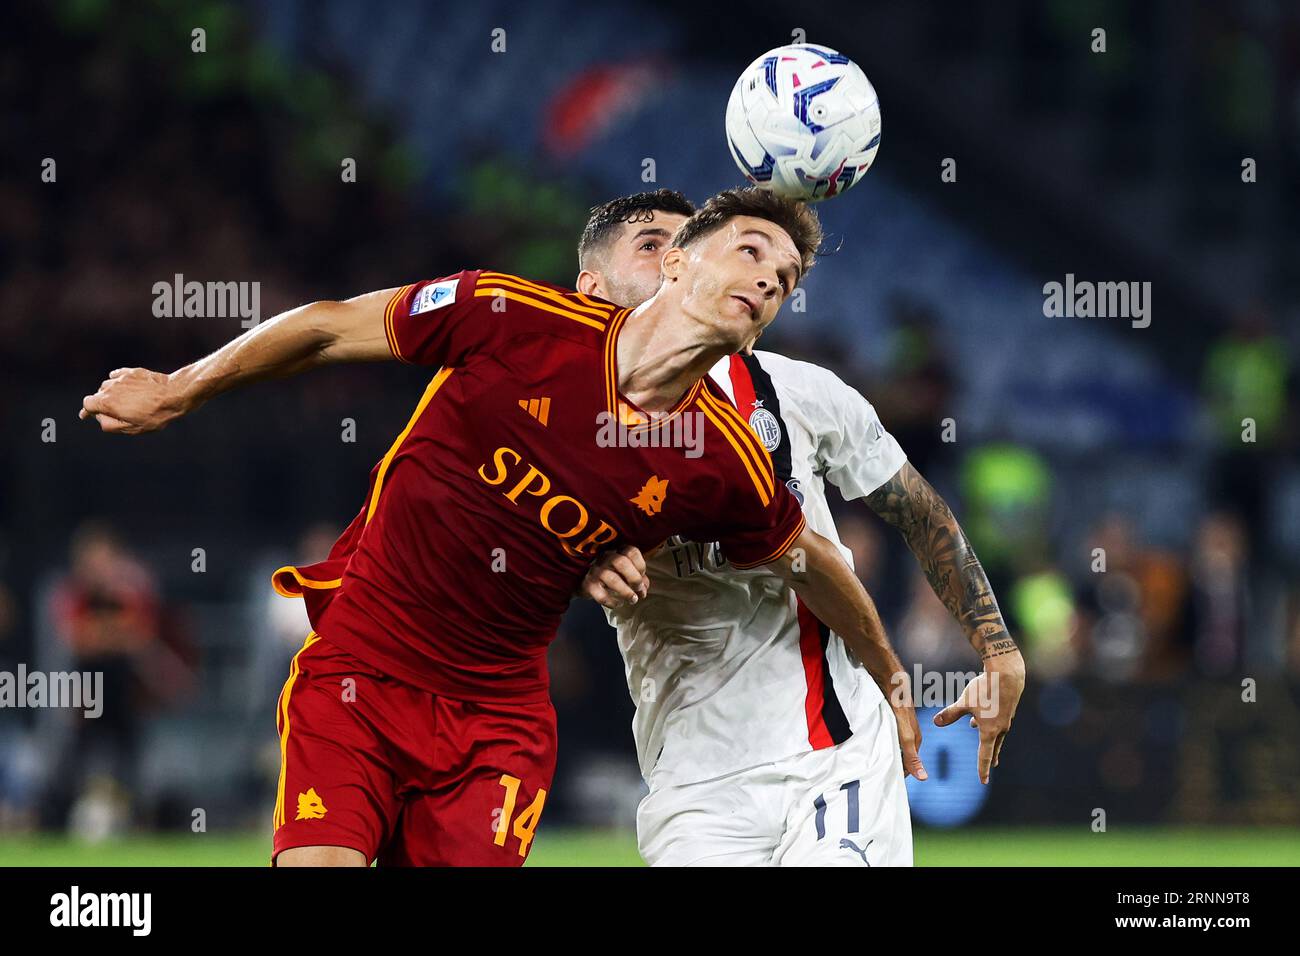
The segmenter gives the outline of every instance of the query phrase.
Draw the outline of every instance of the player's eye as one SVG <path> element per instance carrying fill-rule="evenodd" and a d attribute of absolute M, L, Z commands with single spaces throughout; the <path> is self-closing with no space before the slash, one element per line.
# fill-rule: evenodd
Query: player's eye
<path fill-rule="evenodd" d="M 752 253 L 756 260 L 758 256 L 756 247 L 751 245 L 746 245 L 741 247 L 741 252 L 747 252 Z"/>
<path fill-rule="evenodd" d="M 658 248 L 658 244 L 657 240 L 647 240 L 641 244 L 640 249 L 653 251 Z"/>

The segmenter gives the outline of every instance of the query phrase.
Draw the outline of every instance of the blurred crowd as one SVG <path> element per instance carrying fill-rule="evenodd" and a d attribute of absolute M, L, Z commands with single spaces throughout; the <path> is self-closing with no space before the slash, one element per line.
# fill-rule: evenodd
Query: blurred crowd
<path fill-rule="evenodd" d="M 196 4 L 169 12 L 148 7 L 52 4 L 13 10 L 7 20 L 0 66 L 0 98 L 7 120 L 0 132 L 8 169 L 0 184 L 0 349 L 11 384 L 48 380 L 51 368 L 69 376 L 102 371 L 106 354 L 134 354 L 144 362 L 207 350 L 228 339 L 231 329 L 210 322 L 158 322 L 152 313 L 154 282 L 171 282 L 176 273 L 198 281 L 258 281 L 263 318 L 316 297 L 355 295 L 400 275 L 420 274 L 428 261 L 461 257 L 457 228 L 434 229 L 408 194 L 414 172 L 410 158 L 383 123 L 362 115 L 342 86 L 319 75 L 301 76 L 261 52 L 221 4 Z M 188 43 L 164 43 L 164 33 L 188 37 L 195 16 L 207 25 L 211 53 L 193 55 Z M 350 189 L 338 189 L 345 155 L 357 160 L 360 171 Z M 37 53 L 55 31 L 64 54 L 56 59 Z M 58 335 L 31 335 L 32 321 L 50 323 L 57 317 Z"/>
<path fill-rule="evenodd" d="M 858 380 L 915 465 L 946 493 L 988 573 L 1007 621 L 1026 653 L 1033 672 L 1045 678 L 1083 674 L 1114 682 L 1159 681 L 1195 676 L 1226 678 L 1245 673 L 1300 675 L 1300 564 L 1294 542 L 1283 530 L 1291 505 L 1286 493 L 1297 476 L 1297 383 L 1294 356 L 1258 310 L 1244 313 L 1207 345 L 1198 401 L 1207 425 L 1207 449 L 1175 452 L 1196 480 L 1198 497 L 1185 515 L 1186 532 L 1171 540 L 1153 540 L 1144 527 L 1139 507 L 1122 501 L 1087 510 L 1061 497 L 1076 489 L 1068 464 L 1015 441 L 990 442 L 969 450 L 943 440 L 939 423 L 954 413 L 956 369 L 926 312 L 898 308 L 899 349 L 885 381 Z M 970 657 L 962 636 L 897 536 L 860 506 L 839 509 L 844 537 L 856 553 L 858 571 L 882 605 L 907 659 L 932 667 L 959 666 Z"/>

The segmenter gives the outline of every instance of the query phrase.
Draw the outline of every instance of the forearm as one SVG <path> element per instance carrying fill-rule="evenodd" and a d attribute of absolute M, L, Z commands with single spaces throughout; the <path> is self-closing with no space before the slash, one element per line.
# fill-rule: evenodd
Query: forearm
<path fill-rule="evenodd" d="M 771 567 L 787 582 L 817 619 L 837 634 L 872 677 L 893 713 L 896 723 L 904 773 L 923 780 L 928 776 L 918 753 L 922 738 L 913 706 L 911 684 L 901 662 L 889 642 L 873 600 L 833 543 L 806 528 L 790 550 Z"/>
<path fill-rule="evenodd" d="M 774 566 L 816 618 L 841 637 L 886 695 L 891 692 L 904 672 L 901 662 L 891 646 L 874 602 L 862 584 L 831 542 L 811 531 L 805 531 L 784 558 Z"/>
<path fill-rule="evenodd" d="M 204 358 L 177 370 L 169 376 L 182 412 L 191 411 L 210 399 L 231 389 L 263 380 L 293 375 L 332 361 L 361 360 L 386 357 L 386 339 L 383 352 L 369 354 L 364 342 L 358 347 L 354 339 L 359 331 L 352 302 L 348 303 L 325 301 L 311 303 L 288 311 L 256 326 Z M 372 333 L 364 337 L 368 341 L 376 339 Z"/>
<path fill-rule="evenodd" d="M 105 432 L 134 435 L 159 430 L 224 391 L 264 379 L 289 375 L 329 362 L 364 361 L 394 358 L 385 314 L 396 290 L 375 291 L 343 302 L 316 302 L 285 312 L 250 330 L 203 359 L 168 374 L 141 368 L 121 368 L 111 371 L 95 393 L 84 397 L 80 419 L 94 418 Z"/>
<path fill-rule="evenodd" d="M 1010 636 L 988 578 L 969 541 L 946 503 L 920 474 L 908 463 L 888 482 L 867 498 L 868 503 L 882 518 L 900 531 L 917 560 L 934 592 L 960 626 L 981 660 L 1019 652 Z"/>

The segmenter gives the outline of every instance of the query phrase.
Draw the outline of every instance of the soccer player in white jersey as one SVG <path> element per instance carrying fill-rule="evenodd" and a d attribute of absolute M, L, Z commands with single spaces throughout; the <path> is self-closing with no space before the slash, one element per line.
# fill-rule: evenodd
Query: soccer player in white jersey
<path fill-rule="evenodd" d="M 583 590 L 603 604 L 617 634 L 636 711 L 633 725 L 640 766 L 650 791 L 637 809 L 640 853 L 651 865 L 912 865 L 912 842 L 904 776 L 926 777 L 917 740 L 899 731 L 889 695 L 911 693 L 903 677 L 892 687 L 879 687 L 838 638 L 816 619 L 779 578 L 764 569 L 735 570 L 715 543 L 671 540 L 647 559 L 634 549 L 607 554 L 589 572 Z M 1024 684 L 1024 660 L 1008 633 L 982 567 L 948 506 L 915 470 L 865 398 L 824 368 L 752 348 L 752 344 L 710 370 L 771 454 L 777 474 L 800 499 L 810 528 L 840 544 L 823 487 L 828 479 L 846 500 L 861 499 L 903 534 L 936 593 L 962 627 L 983 662 L 983 674 L 934 720 L 942 727 L 967 714 L 980 732 L 979 774 L 984 783 L 995 766 Z M 693 207 L 681 194 L 664 189 L 611 201 L 594 209 L 580 242 L 577 290 L 632 307 L 653 296 L 660 282 L 659 258 Z"/>

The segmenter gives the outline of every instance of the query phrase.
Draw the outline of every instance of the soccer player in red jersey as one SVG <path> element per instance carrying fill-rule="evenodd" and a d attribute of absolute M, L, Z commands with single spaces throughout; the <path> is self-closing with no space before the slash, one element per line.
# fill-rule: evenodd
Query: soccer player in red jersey
<path fill-rule="evenodd" d="M 749 347 L 813 263 L 821 229 L 810 209 L 758 189 L 719 193 L 683 225 L 663 259 L 661 292 L 635 311 L 555 286 L 479 269 L 338 302 L 311 303 L 259 325 L 206 358 L 171 374 L 118 368 L 82 406 L 106 431 L 131 434 L 156 430 L 229 388 L 330 363 L 391 358 L 438 368 L 406 427 L 372 473 L 366 503 L 323 563 L 276 572 L 276 589 L 305 598 L 314 630 L 293 662 L 278 708 L 282 761 L 275 816 L 274 859 L 279 865 L 519 865 L 527 856 L 555 766 L 555 719 L 548 695 L 545 655 L 564 611 L 598 553 L 627 546 L 650 550 L 675 533 L 721 543 L 734 567 L 772 565 L 875 675 L 902 673 L 869 597 L 831 543 L 808 530 L 795 497 L 774 476 L 771 458 L 706 372 L 720 357 Z"/>

